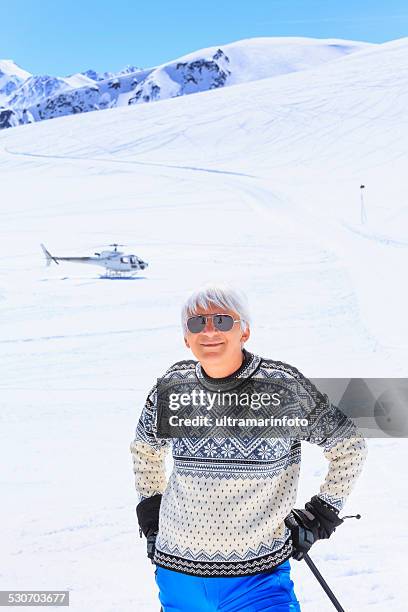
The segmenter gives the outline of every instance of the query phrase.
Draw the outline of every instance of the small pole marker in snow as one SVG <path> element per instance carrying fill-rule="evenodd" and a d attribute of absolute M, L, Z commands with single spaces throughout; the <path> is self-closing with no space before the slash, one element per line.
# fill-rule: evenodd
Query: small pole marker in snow
<path fill-rule="evenodd" d="M 361 206 L 361 223 L 362 225 L 366 223 L 367 219 L 367 217 L 365 208 L 364 203 L 363 190 L 365 189 L 365 185 L 360 185 Z"/>

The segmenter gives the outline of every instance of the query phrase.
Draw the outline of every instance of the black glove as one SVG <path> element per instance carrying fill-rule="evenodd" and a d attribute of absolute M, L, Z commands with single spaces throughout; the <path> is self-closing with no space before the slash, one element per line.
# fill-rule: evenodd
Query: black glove
<path fill-rule="evenodd" d="M 317 496 L 313 496 L 311 500 L 305 504 L 305 509 L 309 511 L 316 516 L 320 524 L 319 533 L 319 539 L 325 539 L 329 538 L 338 526 L 343 523 L 343 519 L 339 518 L 337 510 L 327 504 Z"/>
<path fill-rule="evenodd" d="M 139 525 L 140 538 L 144 534 L 147 539 L 147 555 L 153 563 L 153 559 L 155 550 L 155 543 L 159 528 L 159 515 L 162 496 L 160 493 L 143 500 L 135 507 Z"/>
<path fill-rule="evenodd" d="M 323 502 L 318 496 L 314 496 L 305 506 L 304 510 L 293 509 L 289 515 L 285 518 L 285 524 L 291 531 L 292 540 L 294 549 L 293 557 L 298 560 L 302 559 L 304 555 L 317 540 L 322 539 L 327 539 L 343 521 L 339 518 L 335 509 L 330 507 Z"/>

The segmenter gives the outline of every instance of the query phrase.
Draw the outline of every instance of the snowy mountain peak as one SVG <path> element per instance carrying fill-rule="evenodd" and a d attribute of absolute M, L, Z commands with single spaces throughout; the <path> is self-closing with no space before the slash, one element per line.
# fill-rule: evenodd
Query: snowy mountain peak
<path fill-rule="evenodd" d="M 8 59 L 0 60 L 0 76 L 8 75 L 9 76 L 17 76 L 20 80 L 24 80 L 32 74 L 24 70 L 19 66 L 12 60 Z"/>
<path fill-rule="evenodd" d="M 25 80 L 31 76 L 31 74 L 19 67 L 16 63 L 11 60 L 0 60 L 0 105 L 4 104 L 7 100 L 18 88 Z"/>
<path fill-rule="evenodd" d="M 90 69 L 79 74 L 83 75 L 94 81 L 102 81 L 107 79 L 116 77 L 120 75 L 123 75 L 131 73 L 142 70 L 143 69 L 131 65 L 127 65 L 121 70 L 117 72 L 105 72 L 101 73 L 94 70 Z"/>
<path fill-rule="evenodd" d="M 151 72 L 148 77 L 140 82 L 134 90 L 134 95 L 129 98 L 128 105 L 142 102 L 148 102 L 159 99 L 184 95 L 217 88 L 226 85 L 231 72 L 228 67 L 230 60 L 220 47 L 210 56 L 199 56 L 189 61 L 180 60 L 165 65 Z"/>
<path fill-rule="evenodd" d="M 68 88 L 68 85 L 61 79 L 46 75 L 40 76 L 32 76 L 22 83 L 19 88 L 15 91 L 13 96 L 9 100 L 9 105 L 14 109 L 23 109 L 35 105 L 44 99 L 52 96 L 57 92 Z"/>

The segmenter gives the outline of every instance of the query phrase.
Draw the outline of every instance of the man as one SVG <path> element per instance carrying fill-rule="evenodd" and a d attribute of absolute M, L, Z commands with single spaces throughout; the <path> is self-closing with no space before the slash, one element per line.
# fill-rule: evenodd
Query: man
<path fill-rule="evenodd" d="M 150 392 L 138 423 L 131 449 L 139 502 L 136 509 L 140 530 L 147 538 L 148 555 L 156 566 L 155 574 L 163 612 L 200 612 L 222 610 L 226 612 L 264 611 L 285 612 L 300 610 L 290 575 L 290 557 L 300 558 L 317 539 L 328 538 L 342 521 L 338 516 L 361 471 L 366 455 L 366 443 L 357 433 L 353 423 L 295 368 L 282 362 L 263 358 L 243 348 L 250 335 L 249 313 L 244 295 L 228 287 L 208 286 L 190 295 L 182 310 L 182 324 L 185 344 L 197 359 L 176 362 L 166 372 L 160 381 L 192 382 L 207 390 L 229 391 L 250 380 L 279 380 L 297 387 L 296 411 L 310 416 L 311 422 L 306 440 L 320 445 L 330 465 L 325 481 L 303 510 L 294 510 L 301 459 L 301 441 L 291 437 L 266 439 L 258 438 L 164 438 L 157 435 L 157 383 Z M 166 484 L 164 459 L 171 443 L 175 468 Z M 322 436 L 321 422 L 331 423 L 331 437 Z"/>

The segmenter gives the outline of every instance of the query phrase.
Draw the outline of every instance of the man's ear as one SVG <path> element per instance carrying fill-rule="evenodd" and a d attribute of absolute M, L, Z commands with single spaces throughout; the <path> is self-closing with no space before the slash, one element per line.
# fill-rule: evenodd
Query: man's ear
<path fill-rule="evenodd" d="M 241 338 L 241 342 L 244 343 L 249 339 L 250 335 L 250 330 L 249 326 L 247 326 L 245 331 L 242 333 Z"/>
<path fill-rule="evenodd" d="M 184 337 L 184 341 L 187 348 L 190 348 L 190 346 L 188 342 L 187 337 Z"/>

